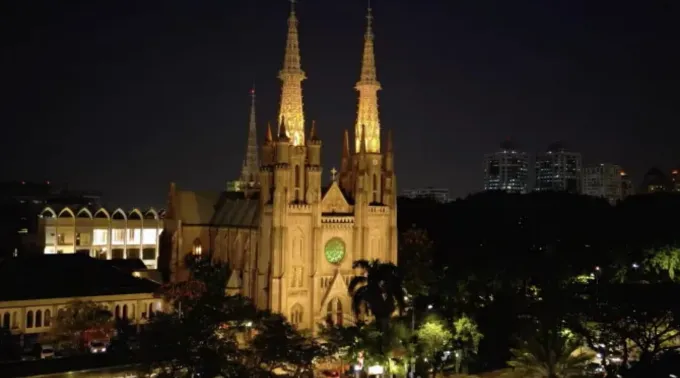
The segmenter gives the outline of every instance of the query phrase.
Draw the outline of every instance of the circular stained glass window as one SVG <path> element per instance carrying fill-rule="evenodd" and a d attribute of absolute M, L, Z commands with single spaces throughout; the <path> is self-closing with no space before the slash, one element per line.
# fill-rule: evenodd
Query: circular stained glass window
<path fill-rule="evenodd" d="M 336 264 L 340 263 L 343 259 L 345 254 L 345 245 L 343 241 L 339 239 L 335 238 L 328 241 L 325 246 L 324 253 L 325 251 L 325 256 L 328 262 L 332 264 Z"/>

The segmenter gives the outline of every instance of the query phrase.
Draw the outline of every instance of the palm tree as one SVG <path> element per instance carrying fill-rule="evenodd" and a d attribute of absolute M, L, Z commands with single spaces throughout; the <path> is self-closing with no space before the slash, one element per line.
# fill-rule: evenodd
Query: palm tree
<path fill-rule="evenodd" d="M 512 357 L 507 363 L 512 369 L 503 377 L 540 378 L 570 378 L 583 377 L 586 366 L 593 358 L 593 354 L 579 350 L 583 346 L 578 338 L 568 336 L 559 331 L 555 332 L 551 331 L 537 335 L 522 343 L 521 348 L 511 349 Z"/>
<path fill-rule="evenodd" d="M 391 263 L 383 263 L 376 259 L 372 261 L 364 260 L 358 260 L 353 263 L 353 269 L 361 268 L 365 275 L 354 276 L 348 286 L 349 293 L 352 297 L 352 309 L 357 318 L 368 309 L 374 317 L 381 333 L 387 334 L 389 330 L 389 320 L 397 309 L 401 313 L 405 307 L 403 281 L 397 267 Z"/>

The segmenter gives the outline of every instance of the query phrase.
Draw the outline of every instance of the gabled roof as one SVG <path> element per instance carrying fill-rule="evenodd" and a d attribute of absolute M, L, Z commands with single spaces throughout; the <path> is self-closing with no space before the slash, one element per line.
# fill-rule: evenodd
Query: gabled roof
<path fill-rule="evenodd" d="M 201 225 L 223 227 L 246 227 L 253 228 L 258 226 L 259 218 L 259 213 L 258 209 L 259 201 L 257 198 L 247 198 L 242 192 L 202 192 L 180 191 L 177 192 L 179 199 L 179 219 L 186 224 Z"/>
<path fill-rule="evenodd" d="M 135 277 L 115 267 L 107 261 L 95 259 L 83 254 L 55 254 L 10 258 L 0 261 L 0 301 L 63 298 L 91 296 L 145 293 L 154 293 L 160 285 L 151 281 Z"/>
<path fill-rule="evenodd" d="M 352 210 L 350 203 L 336 181 L 334 181 L 324 193 L 321 202 L 322 213 L 351 214 Z"/>

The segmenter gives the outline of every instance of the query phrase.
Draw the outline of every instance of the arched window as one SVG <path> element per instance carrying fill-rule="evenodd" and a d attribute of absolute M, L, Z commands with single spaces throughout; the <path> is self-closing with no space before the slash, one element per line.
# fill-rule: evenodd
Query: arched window
<path fill-rule="evenodd" d="M 123 319 L 127 320 L 128 318 L 128 307 L 126 303 L 124 306 L 123 304 L 123 316 L 122 314 Z"/>
<path fill-rule="evenodd" d="M 303 322 L 303 309 L 301 305 L 299 304 L 295 304 L 292 308 L 291 310 L 290 319 L 291 324 L 297 327 L 298 326 Z"/>
<path fill-rule="evenodd" d="M 11 324 L 10 313 L 5 313 L 3 316 L 3 320 L 2 325 L 4 328 L 9 329 Z"/>
<path fill-rule="evenodd" d="M 35 314 L 35 326 L 38 327 L 42 327 L 42 312 L 41 310 L 37 310 Z"/>
<path fill-rule="evenodd" d="M 44 313 L 44 326 L 47 327 L 51 326 L 51 312 L 48 308 Z"/>
<path fill-rule="evenodd" d="M 28 311 L 26 315 L 26 328 L 33 328 L 33 311 Z"/>
<path fill-rule="evenodd" d="M 121 314 L 120 311 L 120 305 L 116 305 L 115 308 L 114 315 L 116 319 L 120 319 Z"/>
<path fill-rule="evenodd" d="M 380 202 L 378 200 L 378 186 L 377 175 L 375 174 L 373 174 L 372 190 L 373 196 L 373 200 L 372 202 L 376 203 Z"/>
<path fill-rule="evenodd" d="M 136 319 L 135 318 L 135 305 L 133 304 L 131 304 L 130 307 L 129 319 L 132 320 Z"/>
<path fill-rule="evenodd" d="M 193 247 L 192 252 L 193 254 L 198 256 L 202 255 L 202 246 L 201 242 L 199 238 L 196 238 L 193 243 Z"/>
<path fill-rule="evenodd" d="M 327 320 L 331 323 L 338 326 L 343 326 L 343 311 L 341 301 L 337 298 L 330 300 L 327 306 Z"/>
<path fill-rule="evenodd" d="M 294 190 L 295 200 L 301 200 L 301 176 L 300 167 L 299 165 L 295 165 L 294 174 L 294 181 L 295 185 L 294 186 Z"/>

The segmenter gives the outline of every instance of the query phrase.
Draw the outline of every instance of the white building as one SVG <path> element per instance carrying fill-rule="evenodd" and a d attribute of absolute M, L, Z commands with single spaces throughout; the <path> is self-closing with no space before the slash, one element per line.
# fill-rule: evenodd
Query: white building
<path fill-rule="evenodd" d="M 580 153 L 567 150 L 561 143 L 555 143 L 549 147 L 545 153 L 537 156 L 535 165 L 536 179 L 534 190 L 539 191 L 560 191 L 579 194 L 582 192 L 582 158 Z"/>
<path fill-rule="evenodd" d="M 44 236 L 44 254 L 62 254 L 83 253 L 99 259 L 141 259 L 149 269 L 156 269 L 159 252 L 159 236 L 163 229 L 163 221 L 156 210 L 152 209 L 143 212 L 137 209 L 126 212 L 121 209 L 116 209 L 112 211 L 102 208 L 92 210 L 86 207 L 78 209 L 73 209 L 66 207 L 59 209 L 47 207 L 40 214 L 40 230 Z"/>
<path fill-rule="evenodd" d="M 613 206 L 618 201 L 622 199 L 622 170 L 620 166 L 611 164 L 601 164 L 584 168 L 583 181 L 583 194 L 607 199 Z"/>
<path fill-rule="evenodd" d="M 447 203 L 451 201 L 449 191 L 449 189 L 445 188 L 439 188 L 427 187 L 425 188 L 420 188 L 404 189 L 401 194 L 401 196 L 412 199 L 431 199 L 436 201 L 440 203 Z"/>

